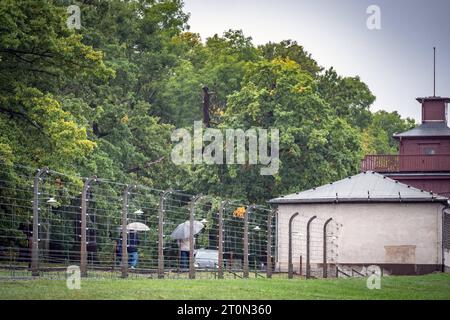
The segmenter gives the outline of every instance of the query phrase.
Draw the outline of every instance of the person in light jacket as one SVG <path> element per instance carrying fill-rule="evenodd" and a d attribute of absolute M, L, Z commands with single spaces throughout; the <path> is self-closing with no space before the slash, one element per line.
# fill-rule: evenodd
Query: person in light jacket
<path fill-rule="evenodd" d="M 187 269 L 189 264 L 190 244 L 190 239 L 188 238 L 184 239 L 179 239 L 178 242 L 179 247 L 180 251 L 181 268 L 183 269 Z M 194 238 L 194 248 L 195 246 L 195 236 Z"/>

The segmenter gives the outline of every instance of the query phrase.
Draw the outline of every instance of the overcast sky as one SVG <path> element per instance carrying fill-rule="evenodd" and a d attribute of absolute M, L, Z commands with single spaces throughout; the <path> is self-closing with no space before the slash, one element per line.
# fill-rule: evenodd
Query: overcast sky
<path fill-rule="evenodd" d="M 190 21 L 191 31 L 199 33 L 204 39 L 217 33 L 221 34 L 228 29 L 242 29 L 246 36 L 251 36 L 255 44 L 261 44 L 289 39 L 295 40 L 305 48 L 321 66 L 327 68 L 333 66 L 339 74 L 347 76 L 359 75 L 377 97 L 372 110 L 384 109 L 390 111 L 396 110 L 404 117 L 412 117 L 420 121 L 420 106 L 414 99 L 420 96 L 431 96 L 433 92 L 433 46 L 437 46 L 437 79 L 436 94 L 442 96 L 450 96 L 450 0 L 264 0 L 185 0 L 185 10 L 191 14 Z M 381 30 L 369 30 L 365 24 L 369 16 L 366 12 L 369 5 L 378 5 L 381 10 Z"/>

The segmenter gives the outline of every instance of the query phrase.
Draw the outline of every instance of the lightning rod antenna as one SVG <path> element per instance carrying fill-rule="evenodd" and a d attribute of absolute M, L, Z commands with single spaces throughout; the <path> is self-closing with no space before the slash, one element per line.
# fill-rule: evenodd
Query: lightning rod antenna
<path fill-rule="evenodd" d="M 436 47 L 433 47 L 434 54 L 434 58 L 433 73 L 434 80 L 433 87 L 433 97 L 436 97 Z"/>

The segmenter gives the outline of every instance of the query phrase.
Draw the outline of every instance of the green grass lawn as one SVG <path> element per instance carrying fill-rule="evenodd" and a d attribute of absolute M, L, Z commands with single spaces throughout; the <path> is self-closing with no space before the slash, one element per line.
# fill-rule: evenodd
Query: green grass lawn
<path fill-rule="evenodd" d="M 288 279 L 268 279 L 184 280 L 126 279 L 87 279 L 82 281 L 80 290 L 68 290 L 64 280 L 30 280 L 0 281 L 0 299 L 235 299 L 239 300 L 244 299 L 450 299 L 450 274 L 433 274 L 424 276 L 394 276 L 382 278 L 380 290 L 369 290 L 366 286 L 366 279 L 362 278 L 318 280 Z"/>

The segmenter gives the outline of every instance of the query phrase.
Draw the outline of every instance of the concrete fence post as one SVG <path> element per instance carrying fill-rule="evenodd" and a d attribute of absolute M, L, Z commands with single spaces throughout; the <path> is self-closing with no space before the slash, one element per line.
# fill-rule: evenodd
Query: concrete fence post
<path fill-rule="evenodd" d="M 164 208 L 166 197 L 173 191 L 170 189 L 165 191 L 161 194 L 159 203 L 158 222 L 158 278 L 160 279 L 164 278 L 164 232 L 163 234 L 164 228 L 164 212 L 165 212 Z"/>
<path fill-rule="evenodd" d="M 194 254 L 194 227 L 196 202 L 200 199 L 202 198 L 202 194 L 200 194 L 193 197 L 190 203 L 190 218 L 189 243 L 190 247 L 189 256 L 189 279 L 195 279 L 195 275 Z"/>
<path fill-rule="evenodd" d="M 327 278 L 328 273 L 327 260 L 327 228 L 328 224 L 332 221 L 332 218 L 330 218 L 324 223 L 323 230 L 323 278 Z"/>
<path fill-rule="evenodd" d="M 122 260 L 121 266 L 122 278 L 128 277 L 128 250 L 127 252 L 128 246 L 128 229 L 127 231 L 128 219 L 129 195 L 131 191 L 137 187 L 136 185 L 127 185 L 123 193 L 123 197 L 122 220 L 122 252 L 121 256 Z"/>
<path fill-rule="evenodd" d="M 39 182 L 44 174 L 48 174 L 48 167 L 38 170 L 34 178 L 33 191 L 33 223 L 32 230 L 33 230 L 31 254 L 31 264 L 32 276 L 39 276 Z"/>
<path fill-rule="evenodd" d="M 87 178 L 83 186 L 82 194 L 81 199 L 81 222 L 80 235 L 81 239 L 80 250 L 80 271 L 82 277 L 87 277 L 87 218 L 88 196 L 88 191 L 92 182 L 96 182 L 97 180 L 96 176 Z"/>
<path fill-rule="evenodd" d="M 317 218 L 317 216 L 314 216 L 310 218 L 307 223 L 306 248 L 306 278 L 309 279 L 311 275 L 310 255 L 310 227 L 313 220 Z"/>
<path fill-rule="evenodd" d="M 300 214 L 297 212 L 290 217 L 289 221 L 289 225 L 288 232 L 289 232 L 288 239 L 288 278 L 291 279 L 293 278 L 293 251 L 292 239 L 293 219 Z"/>
<path fill-rule="evenodd" d="M 266 251 L 267 259 L 266 265 L 267 263 L 266 269 L 267 267 L 266 273 L 266 277 L 271 279 L 272 275 L 272 220 L 275 215 L 276 215 L 277 211 L 278 210 L 271 210 L 268 212 L 267 231 L 267 247 Z"/>
<path fill-rule="evenodd" d="M 225 201 L 222 201 L 219 209 L 218 218 L 218 276 L 219 280 L 224 278 L 223 261 L 223 215 L 225 208 L 228 203 L 228 200 L 223 200 Z"/>
<path fill-rule="evenodd" d="M 244 241 L 243 247 L 244 245 L 243 252 L 244 257 L 243 270 L 243 278 L 248 278 L 249 276 L 249 240 L 248 236 L 249 230 L 248 226 L 249 222 L 249 216 L 251 212 L 254 208 L 256 206 L 252 205 L 248 207 L 249 208 L 245 211 L 244 218 Z"/>

